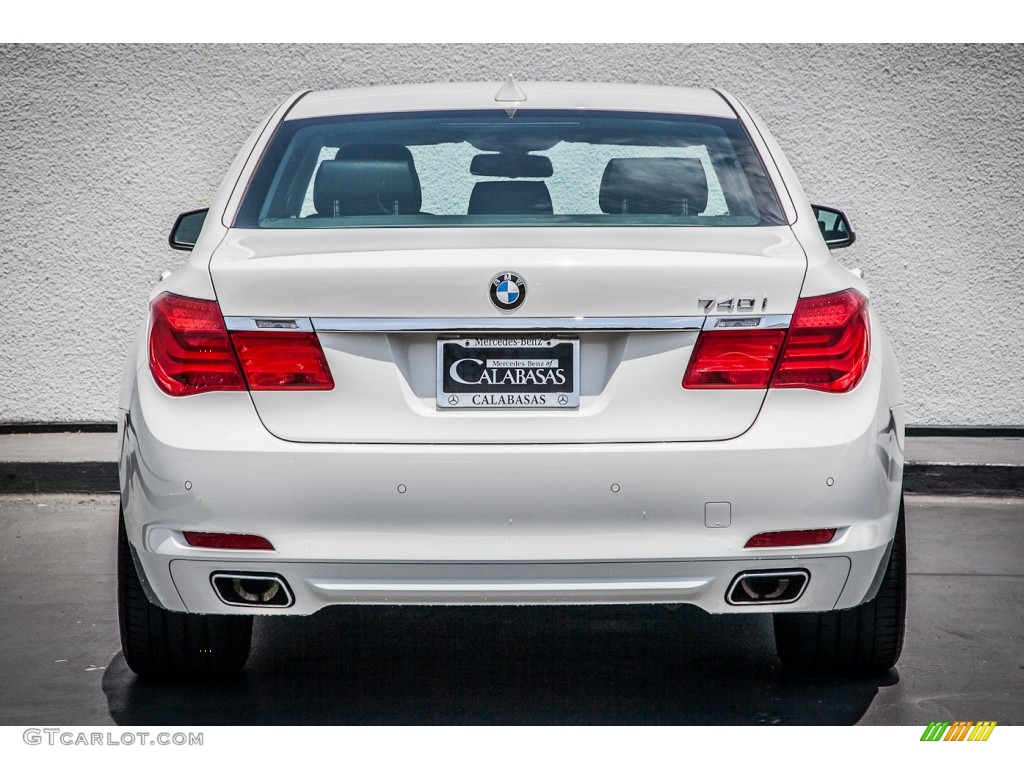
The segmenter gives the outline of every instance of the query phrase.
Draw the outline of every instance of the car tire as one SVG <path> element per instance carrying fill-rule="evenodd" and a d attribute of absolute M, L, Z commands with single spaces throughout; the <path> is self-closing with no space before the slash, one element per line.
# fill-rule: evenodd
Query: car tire
<path fill-rule="evenodd" d="M 874 599 L 854 608 L 818 613 L 777 614 L 773 617 L 777 652 L 787 672 L 810 676 L 865 677 L 883 674 L 893 667 L 901 656 L 905 627 L 906 605 L 906 540 L 904 506 L 901 498 L 899 513 L 888 565 L 878 592 Z"/>
<path fill-rule="evenodd" d="M 151 603 L 144 592 L 128 541 L 123 516 L 119 520 L 118 545 L 118 610 L 121 641 L 126 664 L 139 676 L 155 678 L 222 675 L 240 670 L 248 659 L 251 641 L 252 616 L 215 616 L 172 612 Z"/>

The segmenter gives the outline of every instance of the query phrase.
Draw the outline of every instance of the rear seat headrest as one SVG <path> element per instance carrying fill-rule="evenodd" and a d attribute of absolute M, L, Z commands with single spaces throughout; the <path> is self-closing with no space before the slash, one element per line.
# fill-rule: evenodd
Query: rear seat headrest
<path fill-rule="evenodd" d="M 339 149 L 334 160 L 324 160 L 318 169 L 314 183 L 314 206 L 320 216 L 418 214 L 422 203 L 420 184 L 411 152 L 405 146 L 388 144 L 354 144 L 344 146 Z"/>
<path fill-rule="evenodd" d="M 697 158 L 615 158 L 607 164 L 602 178 L 599 199 L 601 211 L 612 214 L 667 214 L 694 216 L 704 211 L 708 198 L 708 184 L 702 161 Z"/>

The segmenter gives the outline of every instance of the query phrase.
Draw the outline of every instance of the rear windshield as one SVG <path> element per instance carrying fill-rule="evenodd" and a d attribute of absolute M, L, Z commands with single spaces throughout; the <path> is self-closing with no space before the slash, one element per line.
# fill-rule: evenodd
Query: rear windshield
<path fill-rule="evenodd" d="M 360 115 L 285 121 L 276 132 L 247 191 L 234 225 L 244 228 L 368 228 L 388 227 L 765 226 L 785 223 L 776 196 L 760 162 L 738 120 L 667 114 L 531 110 L 520 109 L 510 118 L 504 110 Z"/>

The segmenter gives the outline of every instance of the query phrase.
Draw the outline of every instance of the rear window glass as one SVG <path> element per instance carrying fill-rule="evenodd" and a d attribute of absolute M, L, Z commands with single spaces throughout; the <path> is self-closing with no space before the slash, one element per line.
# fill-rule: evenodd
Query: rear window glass
<path fill-rule="evenodd" d="M 762 166 L 738 120 L 663 114 L 520 110 L 510 117 L 502 110 L 361 115 L 286 121 L 281 125 L 267 149 L 247 191 L 235 223 L 241 228 L 280 228 L 554 226 L 760 226 L 784 224 L 778 201 Z"/>

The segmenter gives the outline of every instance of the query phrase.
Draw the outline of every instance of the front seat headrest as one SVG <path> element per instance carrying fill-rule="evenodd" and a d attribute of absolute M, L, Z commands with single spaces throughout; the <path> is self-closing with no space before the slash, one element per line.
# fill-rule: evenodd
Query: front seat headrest
<path fill-rule="evenodd" d="M 411 153 L 405 146 L 388 144 L 354 144 L 344 146 L 339 149 L 334 160 L 324 160 L 318 169 L 314 183 L 314 206 L 320 216 L 419 214 L 422 201 L 420 184 Z"/>

